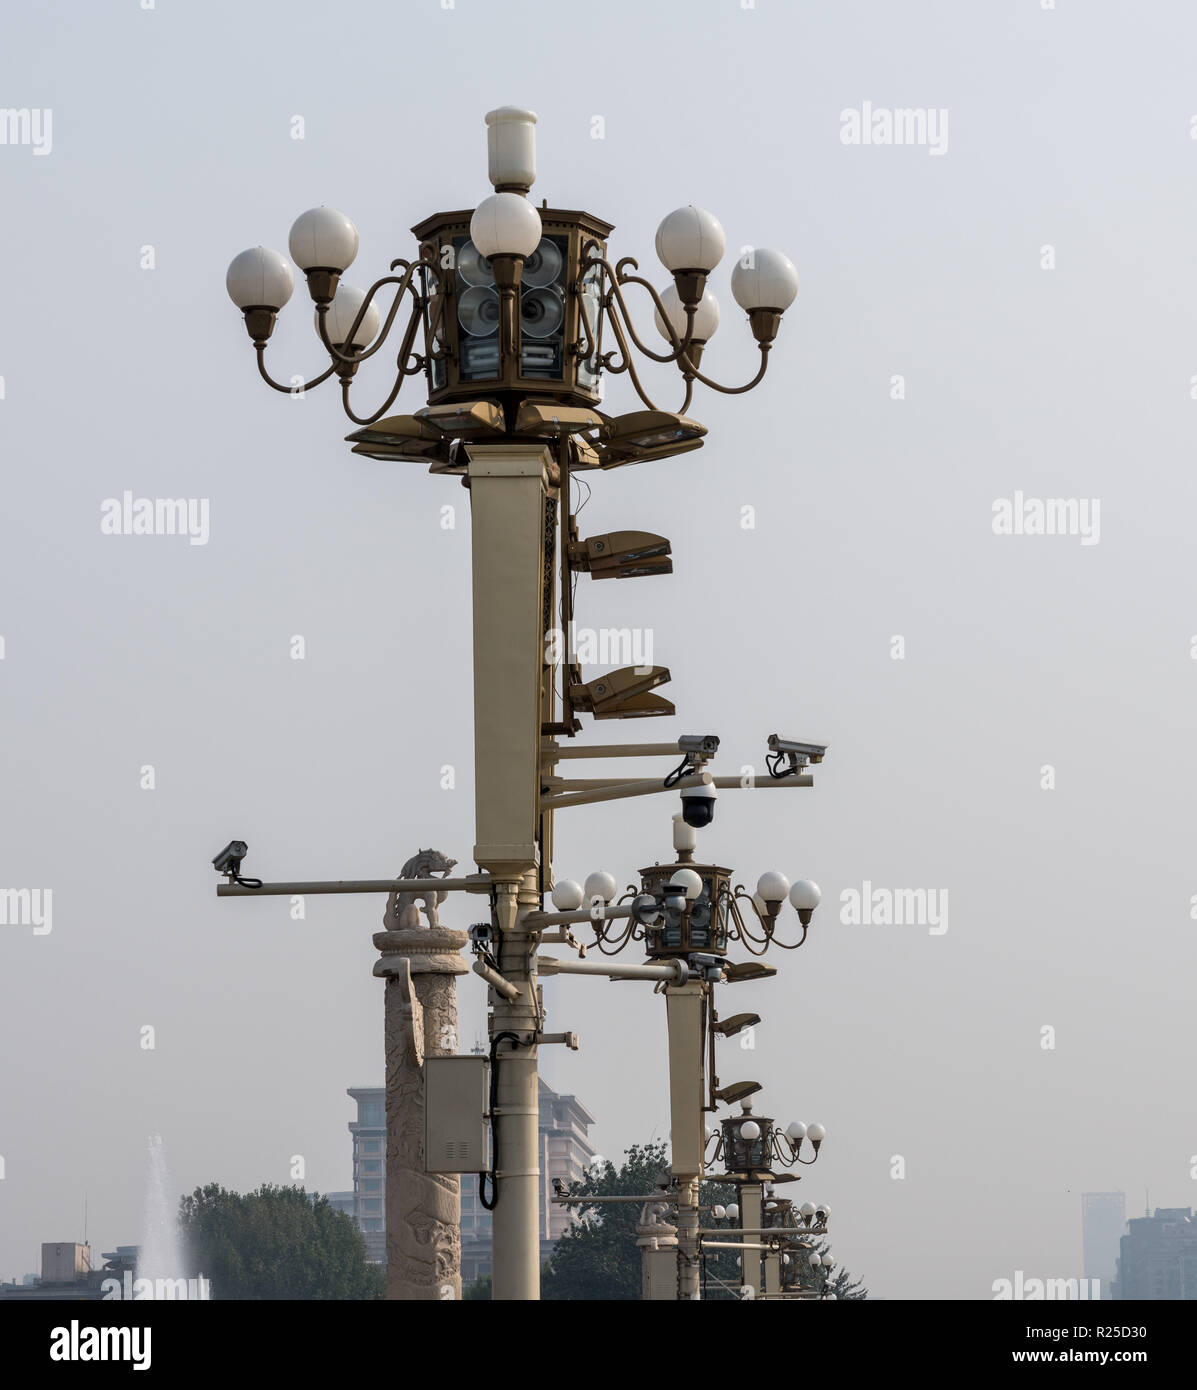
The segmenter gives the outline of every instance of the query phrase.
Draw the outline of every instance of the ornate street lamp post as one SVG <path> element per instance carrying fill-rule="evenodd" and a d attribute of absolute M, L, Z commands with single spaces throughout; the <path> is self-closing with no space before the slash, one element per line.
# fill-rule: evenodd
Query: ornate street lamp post
<path fill-rule="evenodd" d="M 363 290 L 344 280 L 358 253 L 357 229 L 345 214 L 325 207 L 304 212 L 292 227 L 288 250 L 305 279 L 325 366 L 302 385 L 307 392 L 336 377 L 355 453 L 379 460 L 419 462 L 435 473 L 459 476 L 470 489 L 473 535 L 476 874 L 447 890 L 485 891 L 490 899 L 491 1064 L 498 1069 L 491 1126 L 499 1167 L 494 1177 L 495 1297 L 535 1299 L 539 1289 L 537 1047 L 545 1032 L 537 985 L 543 895 L 553 888 L 552 812 L 580 800 L 553 791 L 554 769 L 587 713 L 596 719 L 672 715 L 674 706 L 652 691 L 670 675 L 664 667 L 621 670 L 584 683 L 571 644 L 574 576 L 625 577 L 668 571 L 668 540 L 633 531 L 581 539 L 572 514 L 570 478 L 701 448 L 706 428 L 686 415 L 697 383 L 732 395 L 750 390 L 763 378 L 782 317 L 797 293 L 797 272 L 781 253 L 748 248 L 731 273 L 731 291 L 759 347 L 758 370 L 743 384 L 725 386 L 701 370 L 720 313 L 707 279 L 724 255 L 724 231 L 712 214 L 691 206 L 669 213 L 657 230 L 656 251 L 672 282 L 659 292 L 630 257 L 608 259 L 610 224 L 588 213 L 534 206 L 528 196 L 536 176 L 533 112 L 506 106 L 487 115 L 488 169 L 494 191 L 471 210 L 439 213 L 414 225 L 415 247 Z M 298 390 L 272 377 L 266 355 L 277 317 L 293 294 L 292 264 L 279 253 L 257 246 L 238 255 L 227 270 L 227 290 L 244 317 L 262 379 L 280 393 Z M 637 358 L 675 370 L 680 392 L 676 410 L 660 409 L 639 373 Z M 604 376 L 626 376 L 644 409 L 613 416 L 599 409 Z M 712 869 L 712 911 L 739 922 L 739 893 Z M 389 415 L 407 379 L 421 378 L 427 402 L 411 414 Z M 363 406 L 362 393 L 385 344 L 395 347 L 392 370 Z M 649 347 L 633 320 L 632 294 L 640 295 L 662 343 Z M 703 993 L 682 983 L 690 1043 Z M 546 650 L 545 634 L 557 627 L 568 635 L 561 651 Z M 684 932 L 698 940 L 698 904 L 688 909 Z M 645 794 L 643 784 L 596 797 Z M 232 880 L 223 892 L 233 897 L 252 890 Z"/>

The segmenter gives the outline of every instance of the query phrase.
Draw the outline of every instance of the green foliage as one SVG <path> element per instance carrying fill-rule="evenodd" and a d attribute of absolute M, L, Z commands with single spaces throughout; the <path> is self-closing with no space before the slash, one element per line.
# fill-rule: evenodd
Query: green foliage
<path fill-rule="evenodd" d="M 386 1279 L 380 1267 L 368 1263 L 363 1236 L 349 1216 L 333 1208 L 325 1197 L 296 1188 L 264 1184 L 255 1191 L 242 1195 L 211 1183 L 180 1199 L 179 1228 L 190 1277 L 202 1273 L 211 1281 L 213 1298 L 235 1300 L 332 1300 L 383 1299 Z"/>
<path fill-rule="evenodd" d="M 542 1300 L 636 1301 L 640 1299 L 642 1282 L 641 1255 L 636 1243 L 636 1229 L 642 1208 L 636 1202 L 572 1207 L 579 1221 L 559 1239 L 542 1280 Z M 625 1162 L 618 1170 L 608 1161 L 592 1169 L 586 1178 L 569 1186 L 569 1196 L 645 1195 L 651 1193 L 658 1178 L 669 1169 L 666 1145 L 657 1142 L 625 1150 Z"/>
<path fill-rule="evenodd" d="M 462 1301 L 476 1301 L 491 1300 L 493 1296 L 492 1275 L 485 1275 L 463 1289 Z"/>
<path fill-rule="evenodd" d="M 581 1219 L 560 1238 L 542 1277 L 542 1300 L 639 1301 L 642 1284 L 642 1256 L 636 1244 L 636 1229 L 642 1208 L 638 1203 L 596 1204 L 570 1208 Z M 668 1172 L 668 1148 L 659 1142 L 626 1149 L 624 1164 L 617 1170 L 609 1161 L 593 1169 L 584 1180 L 570 1185 L 569 1196 L 647 1195 L 653 1193 L 659 1176 Z M 707 1254 L 703 1298 L 708 1301 L 738 1300 L 741 1281 L 735 1253 L 726 1251 Z M 738 1202 L 738 1190 L 731 1184 L 708 1181 L 700 1185 L 701 1225 L 712 1225 L 711 1207 Z M 856 1300 L 867 1298 L 867 1289 L 837 1264 L 829 1288 L 839 1299 Z M 490 1297 L 489 1280 L 485 1293 L 467 1292 L 466 1297 Z M 827 1248 L 825 1240 L 815 1245 L 820 1254 Z"/>
<path fill-rule="evenodd" d="M 738 1292 L 741 1283 L 737 1255 L 729 1251 L 711 1251 L 706 1254 L 701 1279 L 701 1298 L 707 1301 L 738 1301 L 740 1296 Z M 716 1204 L 725 1207 L 740 1200 L 735 1184 L 705 1181 L 700 1184 L 700 1206 L 707 1209 L 700 1214 L 700 1224 L 705 1227 L 713 1226 L 715 1220 L 711 1210 Z"/>

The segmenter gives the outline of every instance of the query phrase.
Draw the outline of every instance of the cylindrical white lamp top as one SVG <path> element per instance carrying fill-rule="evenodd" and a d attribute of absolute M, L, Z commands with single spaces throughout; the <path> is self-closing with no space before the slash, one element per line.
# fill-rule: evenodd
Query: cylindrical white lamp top
<path fill-rule="evenodd" d="M 489 178 L 496 190 L 528 192 L 536 178 L 535 137 L 536 114 L 529 110 L 513 106 L 504 106 L 486 113 Z"/>
<path fill-rule="evenodd" d="M 688 851 L 693 852 L 697 847 L 697 834 L 694 828 L 686 824 L 683 815 L 679 813 L 675 813 L 672 818 L 673 826 L 673 848 L 678 852 Z"/>

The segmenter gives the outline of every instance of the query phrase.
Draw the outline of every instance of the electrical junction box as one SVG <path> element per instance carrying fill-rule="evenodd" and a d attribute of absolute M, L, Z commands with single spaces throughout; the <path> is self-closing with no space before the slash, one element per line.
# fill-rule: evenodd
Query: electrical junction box
<path fill-rule="evenodd" d="M 424 1063 L 425 1095 L 425 1130 L 424 1139 L 425 1171 L 432 1173 L 480 1173 L 490 1170 L 488 1115 L 489 1106 L 490 1065 L 488 1057 L 475 1055 L 455 1056 L 426 1056 Z"/>

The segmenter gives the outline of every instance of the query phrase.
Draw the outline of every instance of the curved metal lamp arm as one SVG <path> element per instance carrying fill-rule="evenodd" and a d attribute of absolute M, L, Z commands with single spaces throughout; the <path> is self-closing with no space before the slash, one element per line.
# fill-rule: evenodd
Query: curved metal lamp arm
<path fill-rule="evenodd" d="M 412 341 L 421 321 L 421 310 L 417 299 L 417 306 L 408 322 L 397 360 L 398 375 L 394 385 L 383 404 L 369 416 L 361 417 L 355 414 L 350 406 L 349 395 L 353 377 L 349 374 L 341 375 L 343 409 L 348 418 L 360 426 L 368 426 L 384 416 L 393 404 L 406 378 L 423 370 L 424 359 L 417 357 L 411 367 L 404 365 L 411 352 Z"/>
<path fill-rule="evenodd" d="M 329 305 L 317 305 L 317 330 L 322 343 L 334 360 L 347 364 L 365 361 L 380 349 L 388 336 L 400 304 L 407 291 L 411 288 L 415 301 L 413 317 L 422 311 L 423 301 L 411 283 L 414 272 L 421 267 L 439 273 L 431 263 L 422 260 L 410 263 L 397 258 L 390 266 L 391 271 L 400 266 L 405 267 L 401 276 L 390 274 L 379 279 L 369 288 L 346 336 L 346 342 L 351 342 L 362 322 L 376 294 L 386 285 L 395 283 L 399 287 L 386 317 L 373 343 L 355 356 L 343 354 L 332 343 L 327 335 L 326 320 Z"/>
<path fill-rule="evenodd" d="M 803 924 L 801 937 L 795 943 L 787 943 L 776 936 L 776 919 L 768 920 L 761 915 L 751 894 L 741 885 L 736 885 L 732 901 L 741 900 L 748 902 L 764 931 L 764 939 L 767 950 L 768 945 L 776 945 L 782 949 L 795 950 L 805 943 L 810 924 Z M 737 920 L 742 920 L 736 911 Z"/>
<path fill-rule="evenodd" d="M 752 897 L 742 885 L 735 885 L 730 900 L 732 911 L 741 930 L 741 938 L 751 951 L 753 944 L 761 944 L 762 950 L 753 954 L 764 954 L 773 939 L 773 926 L 771 922 L 762 917 Z M 755 917 L 762 927 L 763 934 L 759 939 L 750 932 L 739 909 L 738 903 L 742 901 L 748 903 Z"/>
<path fill-rule="evenodd" d="M 771 347 L 770 343 L 760 343 L 761 363 L 756 375 L 748 382 L 738 387 L 724 386 L 698 371 L 690 362 L 688 357 L 683 353 L 679 359 L 679 365 L 683 368 L 688 380 L 691 376 L 717 392 L 731 395 L 742 394 L 754 388 L 763 378 L 767 370 L 768 356 Z"/>
<path fill-rule="evenodd" d="M 810 925 L 803 925 L 800 938 L 795 943 L 788 943 L 782 940 L 775 935 L 771 936 L 771 942 L 782 949 L 791 950 L 795 950 L 801 947 L 805 942 Z"/>
<path fill-rule="evenodd" d="M 739 386 L 726 386 L 703 374 L 691 361 L 688 354 L 693 341 L 693 325 L 697 306 L 686 306 L 687 321 L 685 338 L 679 338 L 665 311 L 663 303 L 654 286 L 641 276 L 628 274 L 624 267 L 638 268 L 638 262 L 632 257 L 622 258 L 613 269 L 604 257 L 590 253 L 594 243 L 588 243 L 583 253 L 583 267 L 600 266 L 611 287 L 604 302 L 604 310 L 616 331 L 626 359 L 627 354 L 615 309 L 617 305 L 633 343 L 645 356 L 659 363 L 676 363 L 684 375 L 687 385 L 685 397 L 678 413 L 684 413 L 692 399 L 694 379 L 722 394 L 733 395 L 747 393 L 758 385 L 766 373 L 771 343 L 760 343 L 761 362 L 758 371 L 751 380 Z M 657 353 L 642 343 L 636 331 L 621 287 L 631 284 L 639 285 L 648 292 L 665 328 L 674 350 L 667 354 Z M 619 369 L 604 363 L 611 371 Z M 638 390 L 642 400 L 646 399 L 643 392 Z"/>
<path fill-rule="evenodd" d="M 819 1148 L 815 1149 L 814 1156 L 808 1160 L 800 1157 L 802 1141 L 795 1142 L 783 1131 L 774 1130 L 772 1135 L 774 1156 L 788 1168 L 797 1164 L 804 1166 L 809 1166 L 816 1162 L 819 1156 Z"/>
<path fill-rule="evenodd" d="M 602 361 L 603 368 L 614 375 L 626 371 L 637 394 L 649 410 L 659 409 L 645 390 L 640 381 L 618 317 L 611 313 L 607 314 L 617 340 L 623 361 L 615 362 L 615 352 L 604 354 Z"/>
<path fill-rule="evenodd" d="M 697 306 L 685 306 L 687 318 L 687 330 L 684 338 L 679 339 L 668 316 L 663 303 L 654 286 L 643 277 L 628 274 L 624 269 L 627 265 L 638 270 L 638 262 L 632 257 L 623 257 L 613 270 L 605 258 L 591 257 L 589 265 L 601 264 L 610 281 L 610 294 L 618 306 L 634 344 L 643 354 L 652 360 L 664 364 L 678 362 L 693 341 L 693 323 Z M 669 340 L 673 345 L 675 351 L 665 354 L 657 353 L 641 341 L 635 329 L 629 308 L 622 292 L 623 285 L 638 285 L 645 289 L 652 299 L 654 308 L 668 331 Z M 608 307 L 608 316 L 614 318 L 613 308 Z"/>
<path fill-rule="evenodd" d="M 616 955 L 632 940 L 640 939 L 636 934 L 638 925 L 633 918 L 621 919 L 609 919 L 604 916 L 600 918 L 590 917 L 590 925 L 595 934 L 594 945 L 601 955 Z M 617 905 L 621 905 L 638 894 L 630 884 L 623 896 L 615 900 Z M 624 920 L 624 925 L 617 936 L 612 936 L 608 930 L 608 924 Z"/>
<path fill-rule="evenodd" d="M 336 364 L 331 365 L 319 375 L 297 386 L 286 386 L 274 380 L 267 371 L 264 358 L 267 346 L 266 341 L 256 341 L 254 345 L 259 372 L 266 384 L 277 391 L 290 395 L 301 393 L 318 386 L 330 377 L 336 369 Z"/>

